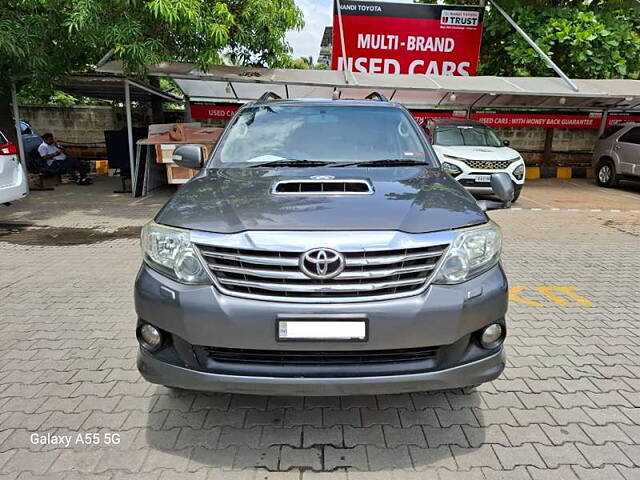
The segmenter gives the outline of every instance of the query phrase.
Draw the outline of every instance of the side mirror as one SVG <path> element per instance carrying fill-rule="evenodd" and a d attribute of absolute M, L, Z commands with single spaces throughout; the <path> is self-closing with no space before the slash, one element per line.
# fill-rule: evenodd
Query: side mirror
<path fill-rule="evenodd" d="M 514 185 L 509 175 L 505 173 L 496 173 L 491 176 L 491 182 L 490 180 L 491 187 L 495 195 L 503 202 L 510 205 L 514 197 L 515 193 Z"/>
<path fill-rule="evenodd" d="M 499 209 L 507 209 L 511 207 L 511 203 L 515 194 L 514 186 L 508 174 L 504 173 L 496 173 L 491 176 L 491 182 L 490 182 L 493 193 L 502 201 L 498 202 L 489 200 L 479 200 L 477 203 L 483 211 Z"/>
<path fill-rule="evenodd" d="M 178 146 L 174 151 L 172 157 L 173 162 L 178 166 L 193 169 L 200 169 L 203 165 L 203 149 L 201 145 L 183 144 Z"/>
<path fill-rule="evenodd" d="M 504 142 L 502 142 L 505 147 L 509 147 L 510 145 L 510 141 L 506 139 L 504 140 L 502 141 Z"/>

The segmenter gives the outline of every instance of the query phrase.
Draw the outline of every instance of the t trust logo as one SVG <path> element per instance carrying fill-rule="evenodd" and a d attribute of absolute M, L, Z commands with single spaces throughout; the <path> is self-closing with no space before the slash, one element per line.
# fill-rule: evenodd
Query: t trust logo
<path fill-rule="evenodd" d="M 442 10 L 440 21 L 441 26 L 454 27 L 477 27 L 479 23 L 480 13 L 476 11 L 454 10 Z"/>

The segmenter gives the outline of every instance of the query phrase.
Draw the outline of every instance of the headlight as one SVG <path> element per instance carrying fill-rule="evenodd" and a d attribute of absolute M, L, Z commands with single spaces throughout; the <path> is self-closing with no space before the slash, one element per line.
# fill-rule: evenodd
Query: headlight
<path fill-rule="evenodd" d="M 525 170 L 525 168 L 524 164 L 521 164 L 514 169 L 513 174 L 516 179 L 520 180 L 523 178 Z"/>
<path fill-rule="evenodd" d="M 461 283 L 468 280 L 491 268 L 498 263 L 501 253 L 501 230 L 495 223 L 491 222 L 480 227 L 476 227 L 459 231 L 441 264 L 441 265 L 432 283 L 449 284 Z"/>
<path fill-rule="evenodd" d="M 444 162 L 443 161 L 442 166 L 445 171 L 453 176 L 456 176 L 463 172 L 462 171 L 458 166 L 457 166 L 448 162 Z"/>
<path fill-rule="evenodd" d="M 203 265 L 190 240 L 190 231 L 165 226 L 150 222 L 143 227 L 141 237 L 141 246 L 145 261 L 152 267 L 161 272 L 182 282 L 195 284 L 210 283 L 210 279 Z"/>

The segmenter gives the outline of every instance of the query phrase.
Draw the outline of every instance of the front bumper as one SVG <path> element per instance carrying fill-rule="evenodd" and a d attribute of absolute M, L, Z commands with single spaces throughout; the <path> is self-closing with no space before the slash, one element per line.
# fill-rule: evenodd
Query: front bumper
<path fill-rule="evenodd" d="M 174 339 L 171 346 L 154 353 L 141 349 L 138 359 L 138 368 L 145 379 L 153 383 L 189 389 L 260 394 L 303 395 L 337 395 L 402 392 L 460 387 L 489 381 L 497 377 L 504 368 L 503 350 L 484 351 L 473 341 L 479 330 L 495 321 L 504 322 L 508 300 L 508 285 L 500 265 L 471 280 L 459 285 L 432 285 L 421 294 L 397 299 L 355 303 L 305 304 L 246 299 L 222 294 L 210 285 L 190 286 L 174 282 L 143 264 L 136 281 L 135 302 L 139 319 L 165 331 Z M 353 365 L 320 375 L 284 374 L 281 368 L 237 371 L 207 368 L 196 358 L 194 346 L 236 350 L 361 352 L 435 347 L 442 348 L 437 362 L 425 363 L 425 369 L 405 368 L 407 364 L 395 363 L 388 369 L 362 375 L 358 367 Z M 278 342 L 274 331 L 279 315 L 293 315 L 304 316 L 366 315 L 369 327 L 369 339 L 365 342 Z"/>
<path fill-rule="evenodd" d="M 360 377 L 338 377 L 304 378 L 225 375 L 201 371 L 170 364 L 156 358 L 141 348 L 138 353 L 137 366 L 142 376 L 149 382 L 169 386 L 193 390 L 266 395 L 295 395 L 316 396 L 339 395 L 362 395 L 396 393 L 448 389 L 480 384 L 497 378 L 505 367 L 505 357 L 503 349 L 490 356 L 474 362 L 436 371 L 404 375 Z"/>
<path fill-rule="evenodd" d="M 513 183 L 516 190 L 521 190 L 525 182 L 525 175 L 520 180 L 514 176 L 514 170 L 520 166 L 524 166 L 524 160 L 515 161 L 505 169 L 474 169 L 470 167 L 464 162 L 446 158 L 445 161 L 459 167 L 462 172 L 454 178 L 470 192 L 477 194 L 485 194 L 489 195 L 493 193 L 492 189 L 489 182 L 476 182 L 476 176 L 482 176 L 491 175 L 497 173 L 504 173 L 508 174 Z"/>

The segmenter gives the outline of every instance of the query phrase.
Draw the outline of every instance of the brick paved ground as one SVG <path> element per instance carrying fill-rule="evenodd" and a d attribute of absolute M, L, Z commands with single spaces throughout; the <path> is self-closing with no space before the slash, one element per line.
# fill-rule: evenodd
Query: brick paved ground
<path fill-rule="evenodd" d="M 134 367 L 136 348 L 131 290 L 139 259 L 137 241 L 129 238 L 76 246 L 15 245 L 20 234 L 0 236 L 0 478 L 156 478 L 263 479 L 476 479 L 640 479 L 640 215 L 630 212 L 519 211 L 493 213 L 505 232 L 504 264 L 515 292 L 509 315 L 508 367 L 501 378 L 476 390 L 361 397 L 295 398 L 177 393 L 143 382 Z M 96 217 L 66 210 L 57 216 L 52 210 L 40 224 L 71 225 L 140 225 L 158 205 L 152 201 L 136 205 L 115 200 Z M 40 446 L 31 442 L 31 434 L 72 435 L 72 446 Z M 78 444 L 76 432 L 100 433 L 100 446 Z M 120 445 L 105 445 L 107 432 L 120 434 Z M 557 286 L 577 289 L 553 290 Z"/>

